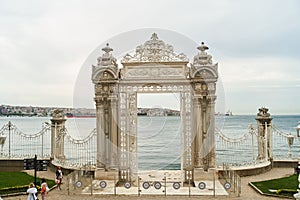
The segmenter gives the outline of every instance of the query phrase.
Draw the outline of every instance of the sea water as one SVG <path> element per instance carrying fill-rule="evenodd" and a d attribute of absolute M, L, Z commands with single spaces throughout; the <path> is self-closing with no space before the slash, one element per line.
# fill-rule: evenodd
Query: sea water
<path fill-rule="evenodd" d="M 180 116 L 138 116 L 137 151 L 138 166 L 139 170 L 175 169 L 180 169 L 182 150 L 182 137 L 180 129 Z M 227 138 L 240 138 L 245 134 L 249 136 L 243 143 L 234 145 L 224 143 L 218 136 L 216 139 L 217 165 L 221 165 L 224 163 L 248 163 L 256 159 L 257 153 L 257 146 L 256 135 L 252 139 L 248 130 L 251 123 L 256 129 L 257 125 L 255 119 L 256 115 L 235 115 L 233 116 L 216 116 L 216 126 Z M 9 121 L 16 125 L 24 134 L 34 134 L 40 131 L 44 122 L 50 123 L 50 117 L 0 117 L 0 128 Z M 296 127 L 300 119 L 300 115 L 273 115 L 272 124 L 286 134 L 290 133 L 295 136 L 293 148 L 293 157 L 297 157 L 299 150 L 299 143 L 296 136 Z M 96 118 L 68 118 L 66 122 L 66 126 L 69 133 L 73 137 L 77 139 L 83 139 L 89 135 L 96 126 Z M 289 148 L 286 138 L 274 135 L 272 142 L 273 155 L 278 157 L 287 158 Z"/>

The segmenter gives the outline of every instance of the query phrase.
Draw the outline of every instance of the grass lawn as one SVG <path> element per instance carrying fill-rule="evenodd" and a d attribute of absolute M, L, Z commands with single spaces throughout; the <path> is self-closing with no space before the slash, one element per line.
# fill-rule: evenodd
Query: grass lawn
<path fill-rule="evenodd" d="M 292 197 L 294 193 L 297 193 L 298 184 L 298 175 L 295 174 L 288 177 L 284 177 L 284 178 L 270 180 L 258 182 L 250 182 L 254 185 L 263 193 L 267 194 L 271 194 L 281 196 L 287 196 Z M 277 192 L 270 192 L 269 189 L 277 190 Z"/>
<path fill-rule="evenodd" d="M 34 177 L 27 174 L 28 173 L 22 172 L 0 172 L 0 195 L 18 192 L 26 192 L 30 183 L 34 182 Z M 49 187 L 50 188 L 55 185 L 55 182 L 52 180 L 46 180 Z M 37 184 L 39 187 L 40 183 L 40 178 L 37 178 Z M 38 189 L 40 188 L 38 187 L 37 187 Z"/>

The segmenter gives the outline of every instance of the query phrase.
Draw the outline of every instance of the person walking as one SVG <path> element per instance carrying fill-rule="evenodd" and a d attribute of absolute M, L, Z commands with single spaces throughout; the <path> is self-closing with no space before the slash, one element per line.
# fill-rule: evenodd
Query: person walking
<path fill-rule="evenodd" d="M 36 193 L 37 193 L 37 189 L 35 187 L 34 183 L 30 183 L 29 188 L 27 190 L 28 196 L 27 200 L 37 200 Z"/>
<path fill-rule="evenodd" d="M 47 193 L 48 195 L 49 188 L 47 184 L 45 179 L 43 177 L 41 180 L 42 185 L 41 183 L 41 189 L 40 193 L 41 193 L 42 200 L 45 200 L 46 198 Z"/>
<path fill-rule="evenodd" d="M 61 186 L 62 182 L 63 174 L 60 166 L 59 165 L 56 171 L 56 179 L 57 189 L 60 190 L 61 190 Z"/>

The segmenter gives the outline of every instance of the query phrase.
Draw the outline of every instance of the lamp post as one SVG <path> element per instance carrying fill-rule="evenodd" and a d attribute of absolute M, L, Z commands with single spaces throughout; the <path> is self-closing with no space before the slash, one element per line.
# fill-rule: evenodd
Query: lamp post
<path fill-rule="evenodd" d="M 300 143 L 300 120 L 298 123 L 298 126 L 296 127 L 297 135 L 299 143 Z M 299 153 L 298 158 L 300 163 L 300 144 L 299 146 Z"/>
<path fill-rule="evenodd" d="M 287 138 L 289 147 L 288 156 L 288 158 L 292 158 L 292 147 L 294 143 L 294 137 L 290 132 Z"/>
<path fill-rule="evenodd" d="M 300 173 L 298 173 L 298 182 L 299 182 L 297 191 L 299 192 L 293 195 L 295 199 L 300 200 Z M 297 135 L 299 143 L 300 143 L 300 122 L 298 122 L 298 126 L 296 127 Z M 298 164 L 297 169 L 298 167 L 297 171 L 299 171 L 300 167 L 300 144 L 299 146 L 299 153 L 298 160 Z"/>

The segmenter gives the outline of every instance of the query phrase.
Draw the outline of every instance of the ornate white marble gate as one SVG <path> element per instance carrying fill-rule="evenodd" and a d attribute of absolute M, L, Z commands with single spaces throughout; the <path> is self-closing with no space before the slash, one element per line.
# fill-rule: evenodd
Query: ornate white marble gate
<path fill-rule="evenodd" d="M 108 45 L 102 49 L 105 53 L 98 58 L 98 65 L 93 67 L 92 80 L 95 85 L 95 98 L 97 114 L 97 155 L 98 177 L 108 178 L 112 175 L 117 175 L 120 181 L 135 181 L 137 174 L 137 93 L 180 93 L 181 145 L 181 164 L 185 179 L 185 181 L 199 179 L 201 173 L 215 167 L 214 114 L 215 102 L 216 82 L 218 77 L 217 64 L 212 64 L 212 57 L 205 52 L 209 48 L 202 43 L 198 48 L 200 51 L 194 58 L 190 67 L 188 67 L 189 59 L 183 54 L 175 54 L 173 47 L 158 39 L 157 34 L 153 33 L 151 39 L 143 44 L 137 47 L 134 55 L 125 55 L 121 61 L 123 68 L 119 69 L 116 63 L 116 59 L 111 54 L 112 49 Z"/>

